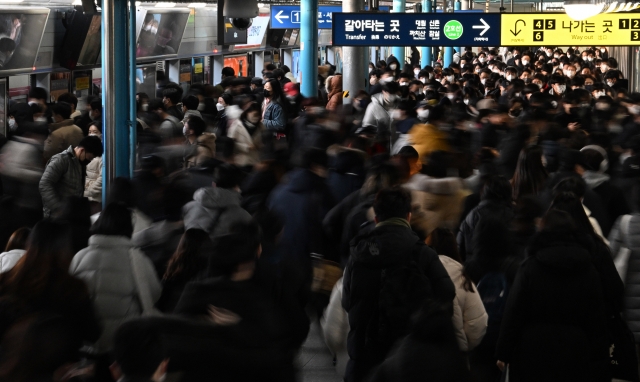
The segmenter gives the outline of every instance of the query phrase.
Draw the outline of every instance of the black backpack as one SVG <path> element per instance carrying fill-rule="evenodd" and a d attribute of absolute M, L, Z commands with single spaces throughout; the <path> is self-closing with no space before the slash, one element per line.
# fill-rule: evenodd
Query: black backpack
<path fill-rule="evenodd" d="M 409 333 L 411 318 L 433 295 L 429 280 L 422 270 L 418 263 L 420 254 L 423 248 L 423 243 L 417 243 L 414 249 L 411 260 L 407 263 L 394 267 L 382 270 L 378 304 L 378 340 L 382 345 L 390 347 L 395 341 Z"/>

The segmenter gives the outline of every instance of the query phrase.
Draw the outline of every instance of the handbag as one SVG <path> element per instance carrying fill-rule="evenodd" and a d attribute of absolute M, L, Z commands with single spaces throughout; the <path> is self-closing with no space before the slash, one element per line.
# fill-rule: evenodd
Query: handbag
<path fill-rule="evenodd" d="M 134 284 L 138 293 L 138 297 L 142 310 L 142 316 L 158 316 L 163 314 L 155 308 L 150 288 L 148 284 L 142 281 L 143 279 L 142 262 L 144 259 L 144 255 L 137 252 L 133 248 L 129 250 L 129 255 L 133 278 L 134 280 Z"/>

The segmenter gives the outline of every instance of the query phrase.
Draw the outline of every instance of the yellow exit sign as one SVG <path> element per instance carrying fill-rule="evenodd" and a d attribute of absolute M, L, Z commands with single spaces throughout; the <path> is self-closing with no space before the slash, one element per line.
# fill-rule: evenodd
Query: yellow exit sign
<path fill-rule="evenodd" d="M 640 14 L 626 13 L 607 13 L 598 15 L 583 21 L 575 21 L 563 13 L 530 13 L 526 14 L 501 14 L 501 46 L 579 46 L 604 45 L 609 46 L 640 45 Z"/>

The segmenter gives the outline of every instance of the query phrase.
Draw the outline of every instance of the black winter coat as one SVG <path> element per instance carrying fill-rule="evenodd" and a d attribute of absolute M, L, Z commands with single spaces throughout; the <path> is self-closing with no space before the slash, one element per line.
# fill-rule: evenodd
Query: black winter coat
<path fill-rule="evenodd" d="M 460 254 L 463 260 L 473 257 L 473 251 L 472 244 L 473 234 L 476 226 L 481 219 L 486 216 L 491 216 L 505 222 L 511 221 L 513 217 L 513 210 L 510 204 L 488 200 L 480 201 L 480 204 L 470 212 L 462 222 L 457 236 L 457 240 Z"/>
<path fill-rule="evenodd" d="M 342 306 L 348 313 L 350 328 L 347 344 L 350 359 L 345 378 L 348 381 L 362 381 L 373 367 L 381 363 L 390 349 L 380 343 L 377 337 L 378 302 L 382 270 L 409 263 L 414 256 L 420 256 L 415 260 L 429 280 L 434 298 L 441 302 L 450 304 L 455 296 L 455 288 L 447 272 L 435 252 L 424 244 L 419 252 L 415 250 L 420 240 L 409 227 L 390 225 L 378 227 L 357 237 L 352 241 L 351 256 L 343 277 L 343 289 Z"/>
<path fill-rule="evenodd" d="M 530 251 L 530 256 L 521 266 L 509 296 L 503 319 L 497 349 L 497 358 L 509 364 L 511 382 L 565 381 L 607 381 L 608 353 L 608 343 L 604 302 L 598 273 L 592 264 L 589 250 L 580 245 L 586 241 L 565 234 L 541 233 L 535 238 Z"/>

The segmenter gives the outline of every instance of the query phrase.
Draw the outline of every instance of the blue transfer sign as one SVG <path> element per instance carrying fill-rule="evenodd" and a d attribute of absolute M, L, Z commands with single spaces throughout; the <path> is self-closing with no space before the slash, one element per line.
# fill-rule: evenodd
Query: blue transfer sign
<path fill-rule="evenodd" d="M 500 14 L 474 13 L 389 13 L 333 13 L 332 44 L 336 46 L 500 46 Z"/>
<path fill-rule="evenodd" d="M 301 22 L 301 14 L 299 5 L 284 6 L 276 5 L 271 5 L 271 20 L 270 25 L 271 29 L 299 29 Z M 318 6 L 318 29 L 332 29 L 332 13 L 342 12 L 342 6 Z"/>

